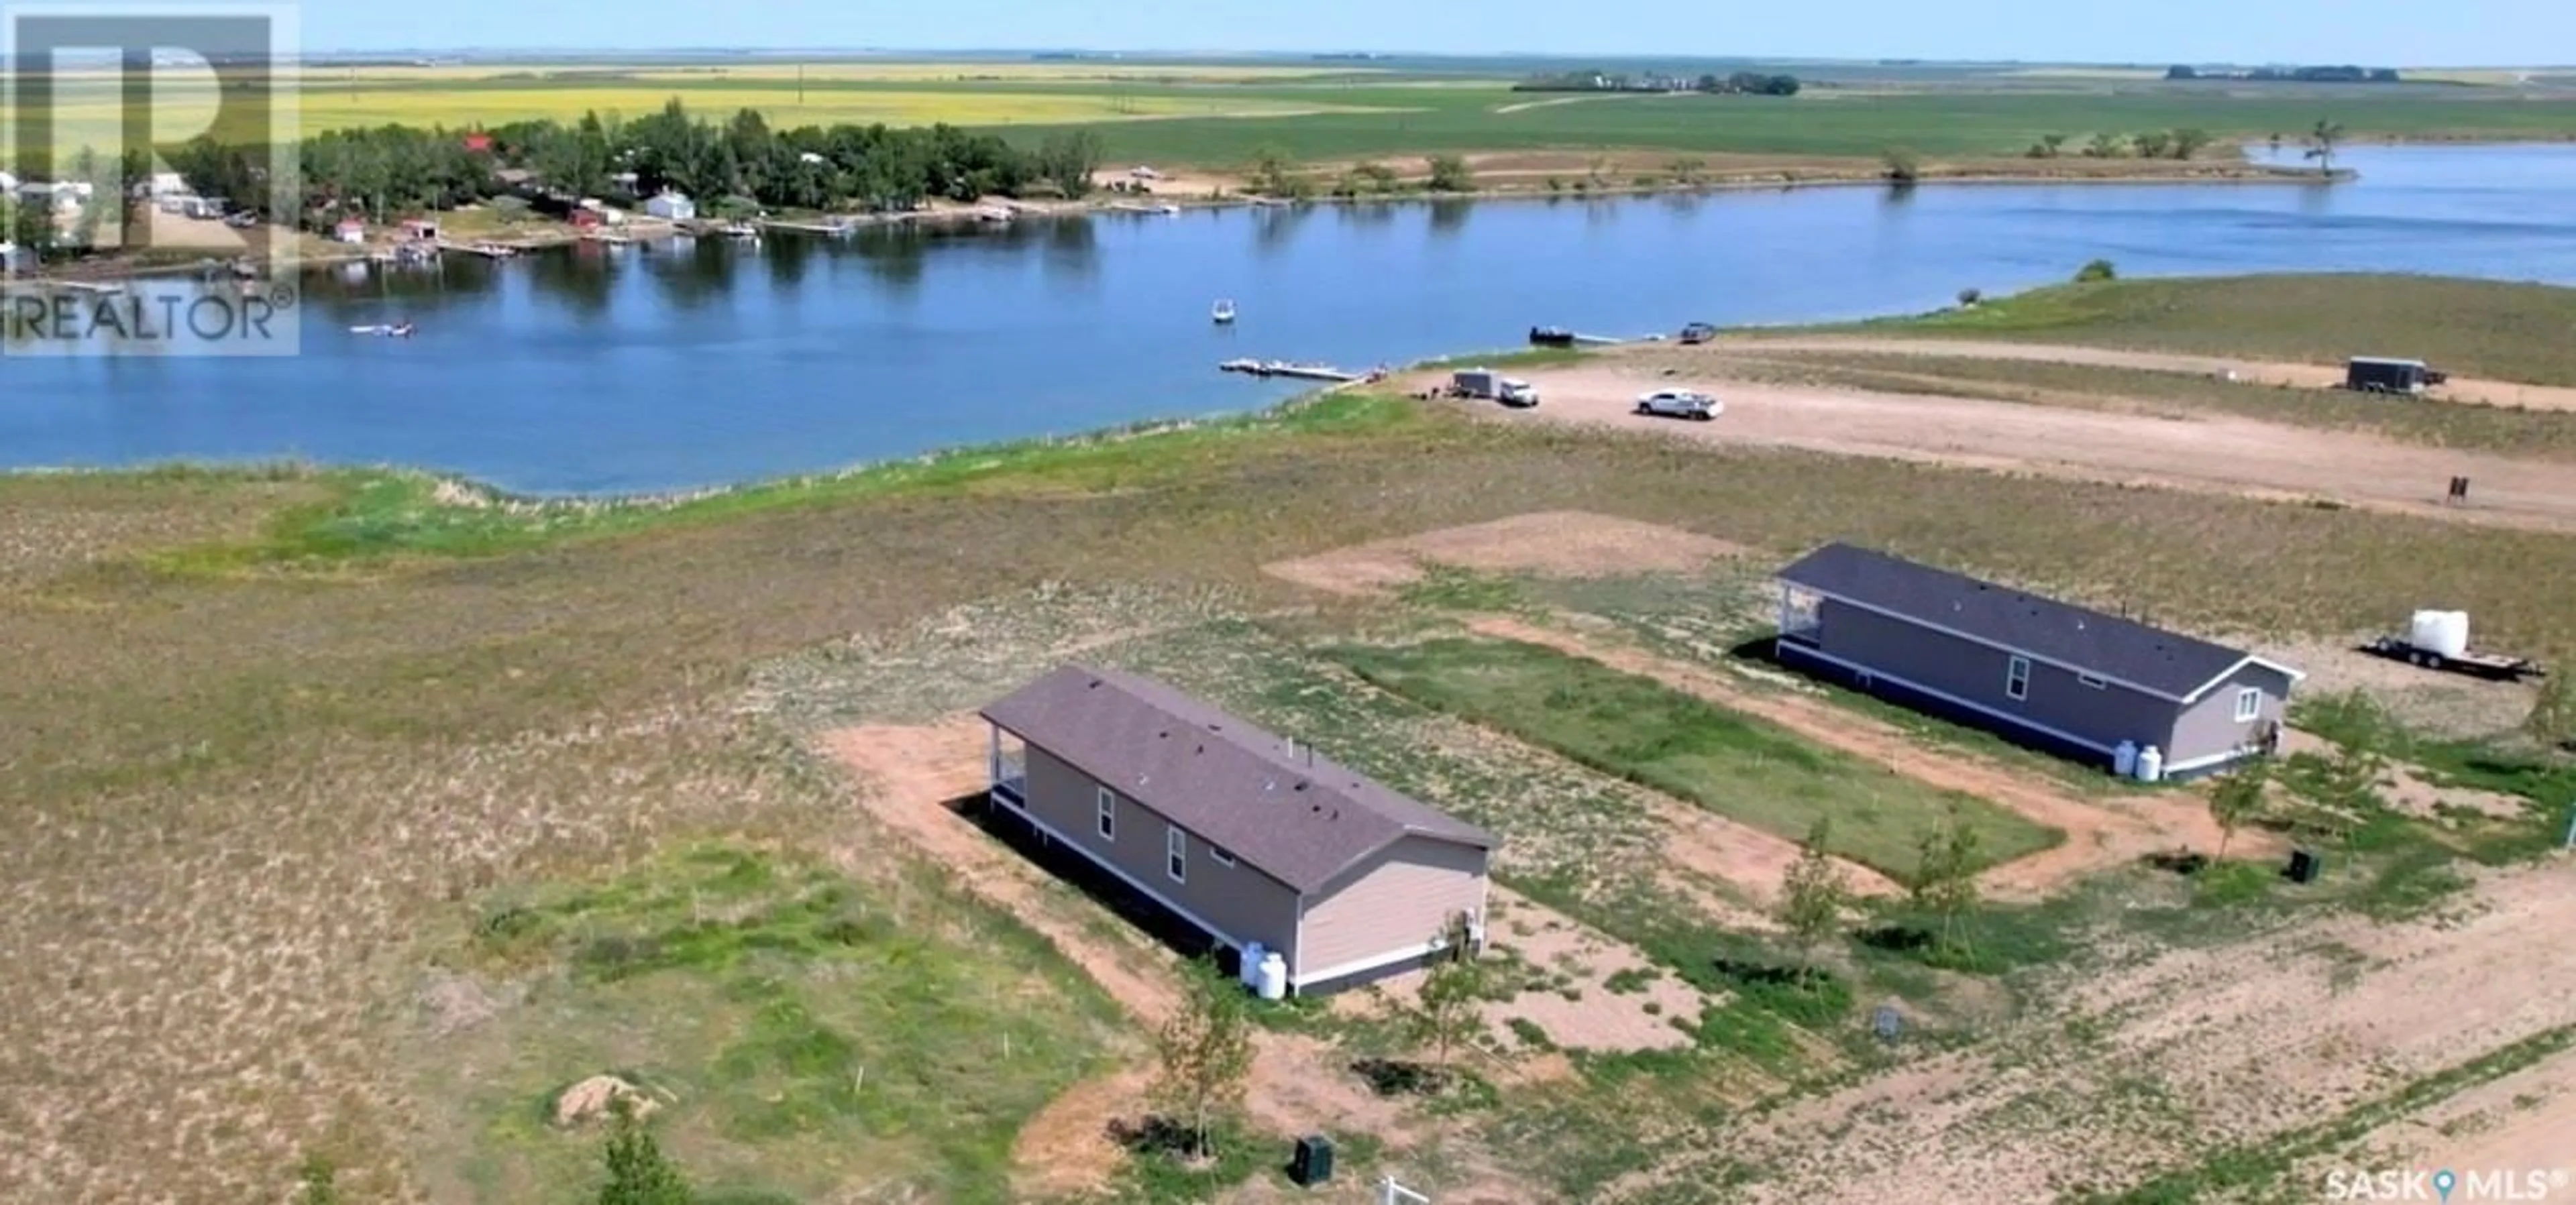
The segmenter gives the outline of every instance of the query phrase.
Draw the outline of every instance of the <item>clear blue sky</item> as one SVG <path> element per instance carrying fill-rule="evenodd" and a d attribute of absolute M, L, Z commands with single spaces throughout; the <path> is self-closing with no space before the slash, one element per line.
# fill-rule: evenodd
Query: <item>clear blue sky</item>
<path fill-rule="evenodd" d="M 652 49 L 682 46 L 947 49 L 988 47 L 1217 51 L 1363 50 L 1476 54 L 1503 52 L 1877 58 L 2356 63 L 2367 65 L 2518 65 L 2576 59 L 2576 0 L 1867 0 L 1778 0 L 1723 4 L 1694 0 L 740 0 L 722 4 L 703 0 L 303 0 L 301 42 L 307 50 L 502 48 Z"/>

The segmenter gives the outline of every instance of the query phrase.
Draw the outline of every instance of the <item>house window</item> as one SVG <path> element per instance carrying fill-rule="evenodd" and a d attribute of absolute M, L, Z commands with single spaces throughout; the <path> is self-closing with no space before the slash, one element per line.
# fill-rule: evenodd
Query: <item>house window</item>
<path fill-rule="evenodd" d="M 1167 874 L 1174 882 L 1186 882 L 1186 833 L 1176 826 L 1167 826 L 1166 850 Z"/>
<path fill-rule="evenodd" d="M 2023 700 L 2027 698 L 2031 665 L 2028 658 L 2016 655 L 2009 658 L 2005 688 L 2008 699 Z"/>
<path fill-rule="evenodd" d="M 2264 695 L 2259 688 L 2247 688 L 2239 691 L 2236 697 L 2234 713 L 2234 719 L 2239 723 L 2257 721 L 2261 717 Z"/>
<path fill-rule="evenodd" d="M 1096 824 L 1098 835 L 1105 840 L 1115 840 L 1115 794 L 1106 787 L 1099 787 L 1096 796 Z"/>
<path fill-rule="evenodd" d="M 1206 848 L 1210 859 L 1223 866 L 1233 867 L 1237 864 L 1234 856 L 1229 852 L 1221 847 L 1210 845 Z"/>
<path fill-rule="evenodd" d="M 2079 681 L 2081 685 L 2094 689 L 2106 689 L 2106 680 L 2101 677 L 2089 674 L 2079 674 Z"/>

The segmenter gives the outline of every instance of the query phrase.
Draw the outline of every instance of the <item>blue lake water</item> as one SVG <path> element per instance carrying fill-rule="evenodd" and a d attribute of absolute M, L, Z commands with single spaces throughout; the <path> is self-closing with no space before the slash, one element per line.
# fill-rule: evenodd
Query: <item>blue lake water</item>
<path fill-rule="evenodd" d="M 1217 361 L 1237 357 L 1326 360 L 1354 367 L 1519 344 L 1534 323 L 1619 335 L 1672 330 L 1689 321 L 1774 324 L 1935 308 L 1969 285 L 1994 294 L 2063 279 L 2089 258 L 2111 258 L 2126 275 L 2338 270 L 2411 271 L 2576 284 L 2576 146 L 2357 149 L 2340 156 L 2363 180 L 2348 186 L 1978 186 L 1742 192 L 1597 201 L 1545 200 L 1245 209 L 1018 223 L 1004 232 L 873 231 L 845 240 L 778 235 L 755 248 L 712 239 L 647 249 L 574 248 L 495 263 L 450 254 L 437 268 L 324 271 L 307 285 L 300 355 L 288 358 L 0 358 L 0 466 L 102 465 L 175 458 L 303 458 L 421 465 L 541 494 L 665 489 L 820 470 L 951 446 L 1258 407 L 1299 388 L 1218 374 Z M 352 324 L 416 320 L 408 340 L 353 336 Z M 1239 302 L 1240 321 L 1213 326 L 1207 309 L 1220 296 Z"/>

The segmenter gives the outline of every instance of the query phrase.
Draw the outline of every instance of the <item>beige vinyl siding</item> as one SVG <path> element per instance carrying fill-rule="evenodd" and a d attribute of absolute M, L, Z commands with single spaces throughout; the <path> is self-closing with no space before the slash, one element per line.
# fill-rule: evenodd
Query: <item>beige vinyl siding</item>
<path fill-rule="evenodd" d="M 1028 812 L 1064 841 L 1106 861 L 1133 884 L 1180 907 L 1238 941 L 1257 941 L 1290 957 L 1297 930 L 1297 893 L 1247 864 L 1227 866 L 1209 856 L 1209 845 L 1192 834 L 1186 838 L 1186 883 L 1170 878 L 1166 859 L 1168 819 L 1128 797 L 1114 792 L 1114 839 L 1099 838 L 1097 826 L 1099 783 L 1042 749 L 1031 745 L 1026 752 Z"/>
<path fill-rule="evenodd" d="M 1352 963 L 1377 959 L 1395 951 L 1422 951 L 1455 913 L 1478 913 L 1484 902 L 1487 851 L 1420 837 L 1408 837 L 1309 900 L 1293 970 L 1300 979 Z"/>

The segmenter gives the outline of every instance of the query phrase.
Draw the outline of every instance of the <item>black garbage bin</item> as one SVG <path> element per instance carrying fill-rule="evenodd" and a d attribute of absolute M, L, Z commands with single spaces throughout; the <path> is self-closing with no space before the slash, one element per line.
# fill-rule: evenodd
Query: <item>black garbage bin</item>
<path fill-rule="evenodd" d="M 2293 882 L 2303 884 L 2311 883 L 2321 871 L 2321 860 L 2317 854 L 2307 849 L 2297 849 L 2292 852 L 2286 871 L 2287 877 Z"/>
<path fill-rule="evenodd" d="M 1297 1139 L 1290 1167 L 1291 1179 L 1298 1185 L 1308 1187 L 1324 1182 L 1331 1177 L 1333 1162 L 1333 1148 L 1329 1138 L 1320 1134 L 1312 1134 Z"/>

